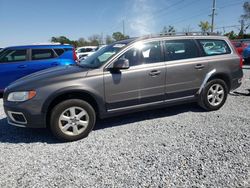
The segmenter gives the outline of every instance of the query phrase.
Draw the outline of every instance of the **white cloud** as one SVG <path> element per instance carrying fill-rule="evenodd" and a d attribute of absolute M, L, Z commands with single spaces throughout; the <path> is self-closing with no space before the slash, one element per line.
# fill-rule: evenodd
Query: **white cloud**
<path fill-rule="evenodd" d="M 130 12 L 130 18 L 128 21 L 129 30 L 131 35 L 135 35 L 137 36 L 153 33 L 155 32 L 155 24 L 154 15 L 153 13 L 154 7 L 151 6 L 150 0 L 133 0 L 129 2 L 132 3 L 132 8 Z"/>

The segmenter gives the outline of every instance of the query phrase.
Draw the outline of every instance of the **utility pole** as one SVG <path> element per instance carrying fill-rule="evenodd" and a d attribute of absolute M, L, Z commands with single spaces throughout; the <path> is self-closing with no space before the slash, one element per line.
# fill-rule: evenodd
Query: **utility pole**
<path fill-rule="evenodd" d="M 212 14 L 212 21 L 211 28 L 211 32 L 214 32 L 214 23 L 215 13 L 216 7 L 215 9 L 216 5 L 216 0 L 213 0 Z"/>
<path fill-rule="evenodd" d="M 125 37 L 125 23 L 124 19 L 122 23 L 123 25 L 123 34 Z"/>

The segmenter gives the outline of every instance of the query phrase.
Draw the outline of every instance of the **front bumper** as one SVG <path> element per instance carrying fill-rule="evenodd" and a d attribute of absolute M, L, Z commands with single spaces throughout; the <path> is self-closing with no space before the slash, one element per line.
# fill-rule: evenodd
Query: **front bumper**
<path fill-rule="evenodd" d="M 28 101 L 21 103 L 16 103 L 12 102 L 4 101 L 4 110 L 7 116 L 8 123 L 12 125 L 20 127 L 35 128 L 45 128 L 46 126 L 46 120 L 45 115 L 37 110 L 40 108 L 36 108 L 33 104 L 28 104 L 32 102 Z"/>

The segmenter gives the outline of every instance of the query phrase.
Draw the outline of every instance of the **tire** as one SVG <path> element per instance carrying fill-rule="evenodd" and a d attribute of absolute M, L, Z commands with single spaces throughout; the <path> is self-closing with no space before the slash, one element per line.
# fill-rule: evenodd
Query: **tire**
<path fill-rule="evenodd" d="M 198 102 L 200 106 L 206 110 L 210 111 L 214 111 L 220 109 L 224 104 L 227 98 L 229 90 L 227 85 L 224 80 L 218 79 L 214 79 L 210 81 L 205 85 L 205 86 L 199 97 L 199 101 Z"/>
<path fill-rule="evenodd" d="M 88 135 L 92 130 L 95 124 L 96 120 L 96 114 L 93 108 L 90 104 L 85 101 L 78 99 L 70 99 L 60 103 L 54 107 L 51 114 L 50 125 L 51 130 L 54 135 L 59 139 L 63 141 L 74 141 L 87 137 Z"/>

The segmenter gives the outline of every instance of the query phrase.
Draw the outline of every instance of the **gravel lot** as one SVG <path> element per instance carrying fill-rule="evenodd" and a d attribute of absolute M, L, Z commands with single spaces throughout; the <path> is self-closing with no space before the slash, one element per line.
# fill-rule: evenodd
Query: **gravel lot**
<path fill-rule="evenodd" d="M 215 112 L 204 112 L 194 104 L 138 113 L 105 120 L 99 121 L 97 127 L 87 138 L 77 142 L 69 143 L 58 143 L 48 130 L 37 130 L 19 128 L 8 125 L 2 107 L 2 100 L 0 100 L 0 187 L 96 187 L 100 188 L 105 187 L 232 187 L 250 187 L 250 98 L 246 89 L 250 89 L 250 67 L 244 70 L 245 75 L 242 87 L 237 90 L 238 94 L 231 94 L 223 108 Z"/>

